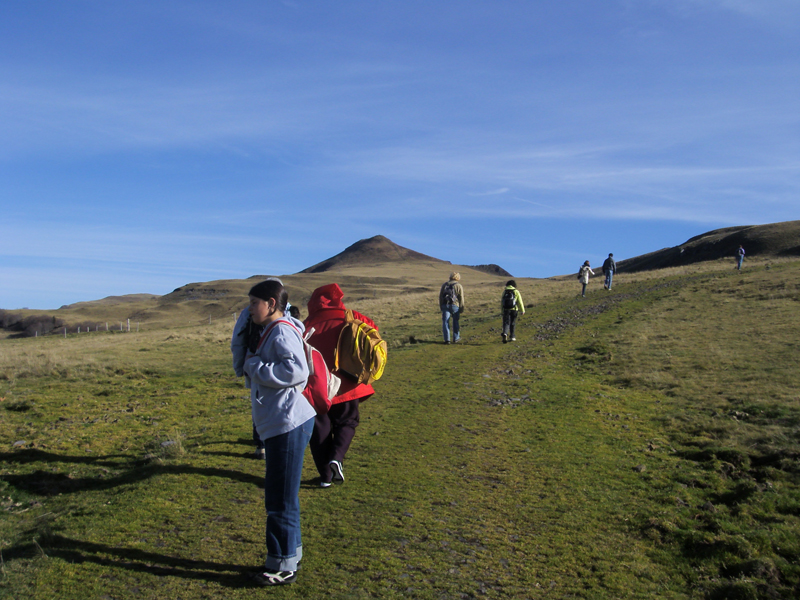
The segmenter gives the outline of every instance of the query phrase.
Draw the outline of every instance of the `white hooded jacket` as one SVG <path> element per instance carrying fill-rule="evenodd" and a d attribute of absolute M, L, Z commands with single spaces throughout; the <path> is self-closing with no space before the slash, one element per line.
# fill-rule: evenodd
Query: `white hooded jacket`
<path fill-rule="evenodd" d="M 253 422 L 262 441 L 291 431 L 316 415 L 315 410 L 302 394 L 308 379 L 309 373 L 301 336 L 304 331 L 303 323 L 289 316 L 281 318 L 269 325 L 255 354 L 246 358 L 243 367 L 243 372 L 251 381 L 251 406 Z"/>

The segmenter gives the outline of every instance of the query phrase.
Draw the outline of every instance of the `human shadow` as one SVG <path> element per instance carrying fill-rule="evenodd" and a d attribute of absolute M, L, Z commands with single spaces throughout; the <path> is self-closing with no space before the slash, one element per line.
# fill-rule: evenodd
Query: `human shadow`
<path fill-rule="evenodd" d="M 250 450 L 242 452 L 209 451 L 202 450 L 197 453 L 203 455 L 228 457 L 240 459 L 255 459 L 254 451 L 251 448 Z"/>
<path fill-rule="evenodd" d="M 45 462 L 50 463 L 57 462 L 79 464 L 92 464 L 100 466 L 113 467 L 119 467 L 121 464 L 120 460 L 124 461 L 128 463 L 136 460 L 136 456 L 124 454 L 103 455 L 97 456 L 86 455 L 76 456 L 57 454 L 33 448 L 10 452 L 0 453 L 0 461 L 7 463 L 26 464 L 36 462 Z"/>
<path fill-rule="evenodd" d="M 3 551 L 3 559 L 7 563 L 17 560 L 35 558 L 43 553 L 50 557 L 57 557 L 69 563 L 79 563 L 88 562 L 108 567 L 160 576 L 168 576 L 213 582 L 228 588 L 241 588 L 253 586 L 244 576 L 244 572 L 252 567 L 233 564 L 180 558 L 132 548 L 120 548 L 104 544 L 79 540 L 56 534 L 34 543 L 23 543 L 17 544 Z"/>
<path fill-rule="evenodd" d="M 6 463 L 26 464 L 39 461 L 47 463 L 88 464 L 100 466 L 109 466 L 123 471 L 112 476 L 102 473 L 95 476 L 74 477 L 67 473 L 52 472 L 39 469 L 35 471 L 21 474 L 6 474 L 1 478 L 16 489 L 42 496 L 51 496 L 89 491 L 103 490 L 123 485 L 135 484 L 159 475 L 197 475 L 223 478 L 263 487 L 263 476 L 258 476 L 231 469 L 208 467 L 198 467 L 184 464 L 174 465 L 155 462 L 136 462 L 129 460 L 123 463 L 108 460 L 110 457 L 92 457 L 61 455 L 34 449 L 10 453 L 0 453 L 0 460 Z"/>

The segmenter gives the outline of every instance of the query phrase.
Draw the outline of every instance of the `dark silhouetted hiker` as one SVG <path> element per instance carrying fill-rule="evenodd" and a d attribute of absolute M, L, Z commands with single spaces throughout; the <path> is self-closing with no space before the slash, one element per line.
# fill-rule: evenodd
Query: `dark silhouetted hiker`
<path fill-rule="evenodd" d="M 604 288 L 607 290 L 611 290 L 612 284 L 612 278 L 616 271 L 616 264 L 613 258 L 613 253 L 609 253 L 608 258 L 603 262 L 602 269 L 605 276 Z"/>
<path fill-rule="evenodd" d="M 516 322 L 519 314 L 525 314 L 525 308 L 520 292 L 516 288 L 516 282 L 509 279 L 501 297 L 502 319 L 502 342 L 505 343 L 510 340 L 516 342 L 515 331 Z"/>

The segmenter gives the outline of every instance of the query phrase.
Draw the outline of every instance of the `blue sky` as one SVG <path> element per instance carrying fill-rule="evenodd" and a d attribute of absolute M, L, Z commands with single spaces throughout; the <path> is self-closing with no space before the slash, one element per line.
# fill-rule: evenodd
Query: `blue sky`
<path fill-rule="evenodd" d="M 55 308 L 63 304 L 127 293 L 163 294 L 189 282 L 295 272 L 331 256 L 359 239 L 382 234 L 403 246 L 459 264 L 498 263 L 516 276 L 544 277 L 576 271 L 583 259 L 598 263 L 611 251 L 619 259 L 674 245 L 712 228 L 800 219 L 800 4 L 796 0 L 370 1 L 107 2 L 35 0 L 0 4 L 0 308 Z"/>

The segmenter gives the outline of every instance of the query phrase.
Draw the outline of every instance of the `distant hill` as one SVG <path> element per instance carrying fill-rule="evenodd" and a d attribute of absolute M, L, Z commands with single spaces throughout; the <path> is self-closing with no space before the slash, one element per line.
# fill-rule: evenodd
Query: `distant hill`
<path fill-rule="evenodd" d="M 87 301 L 80 302 L 68 305 L 64 305 L 59 308 L 63 309 L 77 309 L 95 306 L 115 304 L 137 303 L 150 300 L 156 300 L 160 297 L 159 295 L 139 293 L 141 294 L 133 294 L 113 296 L 109 296 L 99 300 Z"/>
<path fill-rule="evenodd" d="M 510 273 L 498 265 L 494 264 L 487 264 L 483 265 L 470 266 L 472 267 L 470 268 L 480 271 L 494 275 L 505 277 L 513 277 Z"/>
<path fill-rule="evenodd" d="M 747 256 L 800 256 L 800 220 L 763 225 L 730 227 L 715 230 L 696 236 L 677 246 L 663 249 L 617 262 L 618 270 L 629 272 L 658 269 L 685 265 L 700 262 L 735 256 L 739 246 L 743 246 Z"/>
<path fill-rule="evenodd" d="M 408 262 L 414 262 L 439 263 L 443 265 L 451 263 L 399 246 L 384 236 L 378 235 L 371 238 L 359 240 L 340 253 L 330 258 L 305 269 L 299 272 L 307 274 L 325 272 L 336 268 L 364 266 L 371 266 L 377 263 Z"/>

